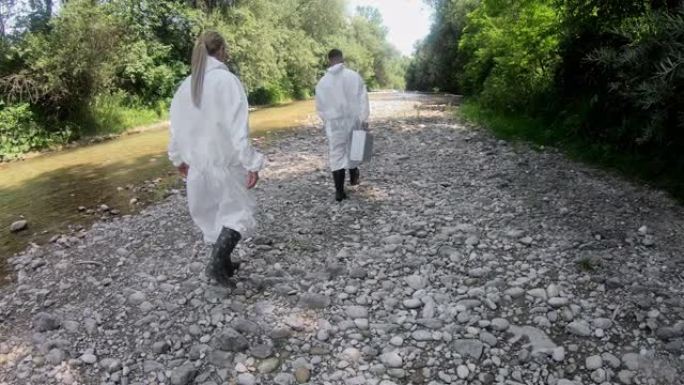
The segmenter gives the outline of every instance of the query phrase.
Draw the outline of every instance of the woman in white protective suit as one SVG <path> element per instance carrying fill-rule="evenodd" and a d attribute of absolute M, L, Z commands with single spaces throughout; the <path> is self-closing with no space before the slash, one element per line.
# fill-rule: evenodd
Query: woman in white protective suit
<path fill-rule="evenodd" d="M 320 118 L 324 121 L 326 133 L 329 145 L 329 160 L 336 191 L 335 197 L 338 202 L 347 198 L 344 190 L 345 170 L 350 170 L 350 184 L 355 185 L 359 183 L 359 177 L 358 162 L 353 162 L 349 158 L 351 139 L 353 130 L 362 126 L 367 129 L 367 121 L 370 113 L 368 96 L 365 84 L 362 77 L 356 72 L 345 67 L 343 53 L 337 49 L 333 49 L 328 53 L 329 67 L 326 73 L 316 86 L 316 107 Z"/>
<path fill-rule="evenodd" d="M 255 227 L 254 213 L 256 204 L 249 191 L 256 185 L 259 177 L 258 172 L 263 166 L 264 158 L 249 144 L 248 103 L 243 87 L 237 77 L 231 73 L 223 62 L 227 59 L 225 40 L 217 32 L 205 32 L 197 41 L 193 50 L 191 75 L 183 81 L 173 98 L 170 110 L 170 141 L 168 152 L 171 161 L 187 179 L 187 195 L 190 213 L 194 221 L 203 233 L 205 241 L 214 243 L 211 258 L 206 271 L 209 277 L 224 285 L 228 285 L 239 265 L 231 261 L 231 254 L 242 236 L 250 233 Z"/>

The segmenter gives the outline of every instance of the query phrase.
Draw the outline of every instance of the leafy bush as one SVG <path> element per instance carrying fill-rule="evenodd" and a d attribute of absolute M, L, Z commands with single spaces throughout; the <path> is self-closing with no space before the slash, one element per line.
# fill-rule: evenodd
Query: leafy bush
<path fill-rule="evenodd" d="M 621 46 L 597 48 L 586 59 L 589 64 L 596 66 L 600 72 L 606 74 L 607 92 L 595 101 L 592 108 L 597 116 L 600 111 L 611 112 L 608 117 L 614 119 L 617 129 L 603 135 L 619 144 L 636 145 L 653 145 L 684 148 L 684 10 L 674 14 L 658 12 L 639 20 L 638 24 L 626 25 L 617 31 L 624 42 Z M 613 103 L 619 104 L 621 109 L 610 108 Z"/>
<path fill-rule="evenodd" d="M 139 98 L 120 91 L 110 94 L 101 94 L 95 97 L 90 104 L 86 115 L 78 122 L 84 133 L 90 135 L 96 135 L 114 133 L 120 133 L 128 129 L 146 125 L 159 121 L 167 116 L 168 103 L 162 100 L 157 101 L 152 107 L 148 102 L 144 102 Z"/>
<path fill-rule="evenodd" d="M 114 79 L 116 58 L 120 56 L 120 37 L 123 26 L 106 13 L 104 7 L 98 6 L 87 0 L 74 0 L 67 3 L 59 14 L 50 21 L 51 29 L 49 33 L 40 32 L 27 34 L 14 49 L 17 55 L 22 59 L 24 66 L 17 72 L 3 78 L 0 83 L 8 99 L 18 101 L 27 101 L 39 109 L 46 118 L 63 121 L 75 118 L 94 95 L 111 87 Z"/>
<path fill-rule="evenodd" d="M 523 2 L 512 2 L 497 0 L 483 0 L 478 8 L 469 15 L 459 46 L 460 51 L 470 59 L 465 65 L 462 80 L 464 89 L 471 94 L 479 94 L 481 102 L 488 107 L 509 111 L 529 111 L 530 107 L 537 106 L 541 96 L 547 93 L 551 87 L 556 64 L 558 61 L 557 50 L 559 39 L 556 26 L 557 15 L 554 9 L 545 0 L 530 0 Z M 502 3 L 511 3 L 502 8 Z"/>
<path fill-rule="evenodd" d="M 15 105 L 4 106 L 0 102 L 0 160 L 7 160 L 15 158 L 24 153 L 47 147 L 54 144 L 62 143 L 70 137 L 68 131 L 57 134 L 46 132 L 37 120 L 36 116 L 28 103 L 24 103 Z"/>
<path fill-rule="evenodd" d="M 249 94 L 249 103 L 256 106 L 261 105 L 270 105 L 279 103 L 283 102 L 287 100 L 287 93 L 281 86 L 277 84 L 273 84 L 259 88 Z"/>
<path fill-rule="evenodd" d="M 172 47 L 156 42 L 136 41 L 126 46 L 125 53 L 122 57 L 117 80 L 119 87 L 131 94 L 139 96 L 145 103 L 153 104 L 159 100 L 169 99 L 173 94 L 180 81 L 184 78 L 189 70 L 189 66 L 185 63 L 170 61 L 168 59 Z"/>

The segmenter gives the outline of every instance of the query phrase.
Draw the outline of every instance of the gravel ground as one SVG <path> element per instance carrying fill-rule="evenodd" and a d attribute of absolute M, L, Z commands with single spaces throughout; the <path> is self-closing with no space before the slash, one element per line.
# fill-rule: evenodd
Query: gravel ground
<path fill-rule="evenodd" d="M 244 263 L 234 288 L 217 287 L 208 282 L 203 273 L 209 250 L 189 218 L 182 190 L 138 214 L 97 223 L 90 230 L 51 245 L 33 247 L 10 260 L 17 281 L 0 289 L 0 384 L 322 384 L 369 385 L 518 384 L 562 385 L 599 384 L 684 384 L 684 210 L 663 194 L 575 163 L 550 150 L 541 152 L 496 140 L 488 132 L 451 120 L 436 100 L 424 97 L 420 115 L 411 109 L 417 98 L 400 95 L 373 101 L 376 158 L 362 169 L 362 185 L 350 190 L 350 201 L 334 203 L 332 181 L 325 163 L 326 144 L 321 129 L 309 125 L 263 149 L 271 162 L 256 192 L 261 207 L 259 235 L 242 243 L 236 254 Z"/>

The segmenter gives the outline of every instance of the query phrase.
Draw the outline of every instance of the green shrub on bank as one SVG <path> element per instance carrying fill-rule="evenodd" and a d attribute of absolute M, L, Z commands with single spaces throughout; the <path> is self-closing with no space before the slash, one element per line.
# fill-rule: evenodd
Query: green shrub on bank
<path fill-rule="evenodd" d="M 70 130 L 66 129 L 57 133 L 53 133 L 46 131 L 38 120 L 35 113 L 31 109 L 30 105 L 25 103 L 9 106 L 4 106 L 0 102 L 0 160 L 10 160 L 18 157 L 22 154 L 51 146 L 57 144 L 61 144 L 70 139 L 71 134 Z"/>

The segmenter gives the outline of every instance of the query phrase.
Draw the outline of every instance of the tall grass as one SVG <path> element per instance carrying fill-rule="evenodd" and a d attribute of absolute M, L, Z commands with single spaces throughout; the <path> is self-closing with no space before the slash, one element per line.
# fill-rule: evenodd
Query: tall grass
<path fill-rule="evenodd" d="M 81 125 L 83 128 L 82 134 L 86 136 L 94 136 L 112 134 L 119 134 L 129 129 L 141 126 L 152 124 L 167 119 L 168 115 L 168 103 L 164 101 L 160 101 L 153 105 L 146 105 L 121 93 L 111 94 L 97 96 L 85 115 L 84 120 Z"/>

